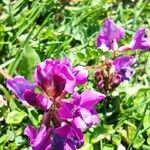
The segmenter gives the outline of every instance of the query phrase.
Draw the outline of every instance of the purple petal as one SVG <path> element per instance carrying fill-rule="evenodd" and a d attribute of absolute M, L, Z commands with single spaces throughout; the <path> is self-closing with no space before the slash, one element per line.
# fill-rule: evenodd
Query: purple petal
<path fill-rule="evenodd" d="M 122 81 L 125 80 L 129 80 L 131 77 L 133 72 L 133 68 L 132 70 L 131 65 L 135 62 L 135 58 L 132 56 L 124 56 L 116 58 L 113 62 L 113 64 L 115 67 L 115 69 L 116 73 L 121 75 L 121 79 Z M 119 79 L 118 82 L 120 82 Z"/>
<path fill-rule="evenodd" d="M 44 62 L 40 65 L 38 65 L 35 71 L 34 75 L 34 79 L 43 90 L 44 88 L 44 90 L 50 86 L 50 82 L 48 77 L 44 70 L 43 70 L 41 66 L 44 66 Z"/>
<path fill-rule="evenodd" d="M 93 126 L 94 124 L 98 124 L 100 120 L 99 121 L 99 117 L 95 109 L 93 109 L 91 110 L 92 118 L 92 122 Z"/>
<path fill-rule="evenodd" d="M 67 144 L 68 144 L 72 147 L 71 145 L 74 144 L 76 148 L 77 147 L 78 148 L 82 146 L 84 141 L 84 137 L 82 131 L 75 126 L 71 124 L 67 125 L 66 125 L 62 127 L 60 127 L 56 129 L 55 130 L 56 133 L 60 136 L 64 138 L 66 138 L 66 140 Z M 65 148 L 67 147 L 66 145 Z"/>
<path fill-rule="evenodd" d="M 31 90 L 26 90 L 24 93 L 24 98 L 27 102 L 28 103 L 33 106 L 38 107 L 44 111 L 46 111 L 50 108 L 53 103 L 53 102 L 45 97 L 41 94 L 38 94 Z"/>
<path fill-rule="evenodd" d="M 82 107 L 80 107 L 79 112 L 84 122 L 88 125 L 90 125 L 92 120 L 91 112 L 86 109 Z"/>
<path fill-rule="evenodd" d="M 66 138 L 70 138 L 71 134 L 70 129 L 71 131 L 71 126 L 67 125 L 60 127 L 55 129 L 55 133 L 56 133 L 60 136 Z"/>
<path fill-rule="evenodd" d="M 81 102 L 81 97 L 79 93 L 75 92 L 74 91 L 72 98 L 73 96 L 73 104 L 77 106 L 79 106 Z"/>
<path fill-rule="evenodd" d="M 75 87 L 76 81 L 76 80 L 69 62 L 67 59 L 65 59 L 61 61 L 57 60 L 48 59 L 38 65 L 35 71 L 34 78 L 35 80 L 44 91 L 51 93 L 55 93 L 55 97 L 56 96 L 62 95 L 61 94 L 63 90 L 67 92 L 72 93 Z"/>
<path fill-rule="evenodd" d="M 63 89 L 67 92 L 72 93 L 75 87 L 76 82 L 75 77 L 72 72 L 68 66 L 63 66 L 61 72 L 66 78 L 66 82 L 65 89 Z"/>
<path fill-rule="evenodd" d="M 12 79 L 7 80 L 6 82 L 6 86 L 14 93 L 15 93 L 16 96 L 20 99 L 22 103 L 26 104 L 26 102 L 24 100 L 23 93 L 24 95 L 25 90 L 29 89 L 31 90 L 35 88 L 36 86 L 36 84 L 35 83 L 31 83 L 27 81 L 24 77 L 20 76 L 17 76 Z"/>
<path fill-rule="evenodd" d="M 73 125 L 72 126 L 71 130 L 72 128 L 72 134 L 75 135 L 75 138 L 77 142 L 76 141 L 77 146 L 76 144 L 77 148 L 80 148 L 84 143 L 84 136 L 82 130 L 81 130 L 77 128 Z"/>
<path fill-rule="evenodd" d="M 132 39 L 131 43 L 123 46 L 119 48 L 119 51 L 135 50 L 140 49 L 144 49 L 142 50 L 149 49 L 150 49 L 150 40 L 149 39 L 145 37 L 145 29 L 143 28 L 139 28 L 135 33 L 132 38 Z"/>
<path fill-rule="evenodd" d="M 84 91 L 81 95 L 81 105 L 79 106 L 86 108 L 87 110 L 91 110 L 94 106 L 95 105 L 99 102 L 103 100 L 106 96 L 105 95 L 95 91 L 89 90 Z"/>
<path fill-rule="evenodd" d="M 37 93 L 36 93 L 32 90 L 27 89 L 26 91 L 25 89 L 24 96 L 24 100 L 29 104 L 33 106 L 38 106 L 36 99 Z"/>
<path fill-rule="evenodd" d="M 139 28 L 135 33 L 133 36 L 133 38 L 131 44 L 131 48 L 135 50 L 136 49 L 149 49 L 150 47 L 150 40 L 149 40 L 143 36 L 145 36 L 145 29 L 143 28 Z"/>
<path fill-rule="evenodd" d="M 34 139 L 36 137 L 37 129 L 35 128 L 32 127 L 34 126 L 28 125 L 25 129 L 24 133 L 26 133 L 24 134 L 28 136 L 30 140 Z"/>
<path fill-rule="evenodd" d="M 45 111 L 49 110 L 53 103 L 51 100 L 45 97 L 41 94 L 38 94 L 36 97 L 36 101 L 39 108 L 40 108 L 44 111 Z"/>
<path fill-rule="evenodd" d="M 57 92 L 59 96 L 63 90 L 64 90 L 66 82 L 66 78 L 65 80 L 64 76 L 62 76 L 62 75 L 58 73 L 54 73 L 53 76 L 52 82 L 53 81 L 52 85 L 54 88 L 56 92 L 56 94 Z"/>
<path fill-rule="evenodd" d="M 51 138 L 50 140 L 51 129 L 49 129 L 47 130 L 45 126 L 46 125 L 40 125 L 42 126 L 38 129 L 35 129 L 31 126 L 27 126 L 25 130 L 25 136 L 26 134 L 29 138 L 30 142 L 30 144 L 33 150 L 46 150 L 50 149 L 51 145 Z"/>
<path fill-rule="evenodd" d="M 74 124 L 76 128 L 81 129 L 81 130 L 86 129 L 87 125 L 86 124 L 81 117 L 76 117 L 74 118 L 72 123 Z"/>
<path fill-rule="evenodd" d="M 96 40 L 96 47 L 102 47 L 100 46 L 104 45 L 110 49 L 114 50 L 116 49 L 116 45 L 124 35 L 124 29 L 122 27 L 118 27 L 111 19 L 107 18 L 108 19 L 105 19 L 103 27 L 103 30 L 100 32 L 99 33 Z"/>
<path fill-rule="evenodd" d="M 64 146 L 64 150 L 76 150 L 76 147 L 73 142 L 69 141 L 67 141 Z"/>
<path fill-rule="evenodd" d="M 66 119 L 64 120 L 71 119 L 72 118 L 74 114 L 73 111 L 74 105 L 72 103 L 66 102 L 62 102 L 62 103 L 59 109 L 58 110 L 58 114 L 61 119 Z"/>
<path fill-rule="evenodd" d="M 76 83 L 80 85 L 83 84 L 85 84 L 87 81 L 88 76 L 88 72 L 89 71 L 85 70 L 85 68 L 81 66 L 78 66 L 74 68 L 74 72 L 76 79 Z"/>
<path fill-rule="evenodd" d="M 120 70 L 122 69 L 132 65 L 135 61 L 135 58 L 132 56 L 123 56 L 116 58 L 113 62 L 114 67 L 115 65 L 115 70 L 118 72 L 122 71 Z"/>

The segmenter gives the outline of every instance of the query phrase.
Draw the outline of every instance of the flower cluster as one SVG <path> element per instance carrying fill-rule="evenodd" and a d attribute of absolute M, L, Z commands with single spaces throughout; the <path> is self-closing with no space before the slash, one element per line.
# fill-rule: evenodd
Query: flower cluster
<path fill-rule="evenodd" d="M 96 47 L 103 48 L 105 47 L 106 48 L 112 51 L 124 51 L 131 50 L 146 49 L 150 49 L 150 41 L 149 39 L 145 37 L 145 30 L 146 29 L 142 28 L 137 29 L 137 30 L 133 36 L 131 42 L 129 44 L 119 47 L 118 48 L 118 43 L 123 37 L 125 33 L 124 29 L 122 27 L 118 27 L 113 21 L 112 19 L 108 18 L 104 20 L 103 30 L 99 32 L 99 33 L 96 40 Z"/>
<path fill-rule="evenodd" d="M 123 56 L 121 57 L 116 58 L 113 60 L 107 59 L 103 60 L 101 65 L 100 68 L 97 69 L 95 73 L 95 78 L 98 83 L 98 89 L 104 93 L 106 93 L 108 91 L 113 91 L 121 82 L 125 80 L 129 80 L 131 77 L 133 72 L 133 68 L 132 70 L 131 65 L 134 63 L 135 59 L 133 56 Z"/>
<path fill-rule="evenodd" d="M 99 122 L 99 119 L 94 106 L 105 98 L 105 95 L 95 91 L 90 90 L 86 90 L 80 94 L 74 91 L 77 85 L 81 85 L 87 82 L 88 72 L 81 66 L 76 67 L 72 67 L 68 59 L 61 60 L 63 61 L 57 60 L 48 59 L 38 65 L 35 71 L 34 76 L 35 83 L 31 83 L 21 76 L 17 76 L 12 79 L 7 80 L 6 83 L 7 87 L 15 94 L 24 105 L 30 105 L 42 110 L 44 112 L 42 122 L 40 128 L 35 128 L 31 125 L 28 125 L 25 130 L 25 135 L 29 137 L 30 144 L 33 150 L 47 150 L 51 149 L 68 150 L 74 150 L 81 147 L 83 145 L 84 141 L 83 131 L 87 128 Z M 70 94 L 70 98 L 66 100 L 66 95 Z"/>
<path fill-rule="evenodd" d="M 107 92 L 105 91 L 113 91 L 121 82 L 125 80 L 129 80 L 131 78 L 133 71 L 134 70 L 130 67 L 134 64 L 135 60 L 136 59 L 132 56 L 122 56 L 116 57 L 116 52 L 120 54 L 121 52 L 131 50 L 136 50 L 143 49 L 145 50 L 150 48 L 150 42 L 145 36 L 145 29 L 141 28 L 138 29 L 133 36 L 131 41 L 130 43 L 120 47 L 118 46 L 118 42 L 122 39 L 125 33 L 125 30 L 121 27 L 117 26 L 113 21 L 112 19 L 107 18 L 104 22 L 103 29 L 99 33 L 96 39 L 96 47 L 103 49 L 107 49 L 108 50 L 114 54 L 114 58 L 112 60 L 108 59 L 102 60 L 102 63 L 99 69 L 97 69 L 95 74 L 95 78 L 98 84 L 98 88 L 105 93 Z"/>

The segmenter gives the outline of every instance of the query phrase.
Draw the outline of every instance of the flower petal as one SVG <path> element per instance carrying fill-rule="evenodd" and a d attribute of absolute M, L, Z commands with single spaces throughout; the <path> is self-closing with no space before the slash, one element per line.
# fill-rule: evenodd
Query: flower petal
<path fill-rule="evenodd" d="M 42 124 L 40 128 L 39 129 L 35 129 L 31 126 L 27 126 L 25 130 L 25 136 L 26 134 L 29 138 L 30 142 L 30 144 L 33 150 L 47 150 L 51 148 L 51 140 L 50 136 L 51 132 L 51 129 L 49 129 L 47 130 L 45 126 L 45 125 Z"/>
<path fill-rule="evenodd" d="M 92 122 L 93 126 L 94 124 L 98 124 L 100 120 L 98 114 L 95 109 L 93 109 L 91 110 L 92 118 Z"/>
<path fill-rule="evenodd" d="M 58 114 L 61 119 L 66 119 L 64 120 L 71 119 L 72 118 L 74 114 L 73 111 L 74 105 L 72 103 L 66 102 L 62 102 L 61 105 L 58 110 Z"/>
<path fill-rule="evenodd" d="M 116 72 L 120 72 L 122 68 L 123 69 L 127 67 L 130 66 L 135 62 L 135 58 L 132 56 L 123 56 L 116 58 L 113 62 L 113 64 L 115 67 Z"/>
<path fill-rule="evenodd" d="M 87 90 L 81 93 L 81 105 L 79 106 L 86 108 L 87 110 L 91 110 L 94 106 L 95 105 L 99 102 L 103 100 L 106 96 L 103 94 L 95 91 L 89 90 Z"/>
<path fill-rule="evenodd" d="M 130 44 L 125 45 L 119 48 L 119 51 L 136 50 L 139 49 L 145 50 L 146 49 L 150 49 L 150 41 L 149 39 L 145 37 L 145 29 L 143 28 L 139 28 L 134 34 L 132 38 L 132 42 L 131 40 Z"/>
<path fill-rule="evenodd" d="M 96 40 L 96 47 L 102 47 L 100 46 L 104 45 L 110 49 L 115 50 L 117 47 L 117 42 L 121 41 L 120 40 L 124 35 L 124 29 L 122 27 L 118 27 L 113 21 L 112 19 L 108 18 L 106 19 L 105 19 L 103 27 L 103 30 L 100 32 L 99 33 Z"/>
<path fill-rule="evenodd" d="M 75 75 L 76 79 L 76 83 L 80 85 L 83 84 L 85 84 L 87 82 L 88 72 L 83 66 L 79 66 L 75 67 L 73 71 Z"/>
<path fill-rule="evenodd" d="M 29 89 L 31 90 L 35 88 L 36 86 L 36 84 L 35 83 L 31 83 L 27 81 L 24 77 L 20 76 L 17 76 L 13 78 L 6 81 L 6 86 L 14 93 L 15 93 L 16 96 L 20 99 L 22 103 L 26 104 L 25 100 L 24 99 L 23 95 L 25 91 L 25 90 Z"/>
<path fill-rule="evenodd" d="M 92 118 L 91 113 L 91 112 L 86 109 L 82 107 L 80 107 L 79 112 L 83 120 L 87 125 L 91 125 Z"/>
<path fill-rule="evenodd" d="M 87 125 L 86 124 L 81 117 L 76 117 L 72 120 L 74 121 L 72 122 L 76 128 L 83 130 L 86 129 Z"/>
<path fill-rule="evenodd" d="M 38 94 L 36 97 L 36 101 L 39 108 L 40 108 L 44 111 L 45 111 L 49 110 L 53 103 L 51 100 L 45 97 L 41 94 Z"/>
<path fill-rule="evenodd" d="M 24 93 L 24 98 L 27 102 L 28 103 L 33 106 L 36 107 L 38 107 L 44 111 L 47 111 L 51 106 L 53 102 L 45 97 L 41 94 L 38 94 L 31 90 L 26 90 Z"/>

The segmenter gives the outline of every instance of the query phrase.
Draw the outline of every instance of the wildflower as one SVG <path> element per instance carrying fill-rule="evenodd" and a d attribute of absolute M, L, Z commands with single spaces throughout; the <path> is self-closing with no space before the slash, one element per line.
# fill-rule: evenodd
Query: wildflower
<path fill-rule="evenodd" d="M 84 84 L 87 80 L 88 73 L 81 66 L 74 68 L 72 68 L 68 60 L 64 59 L 63 61 L 57 60 L 48 59 L 38 65 L 35 71 L 34 78 L 36 82 L 37 83 L 31 83 L 21 76 L 17 76 L 12 79 L 7 80 L 6 83 L 7 87 L 14 92 L 19 99 L 23 104 L 29 104 L 33 106 L 38 107 L 45 111 L 47 111 L 51 106 L 53 102 L 51 102 L 57 99 L 61 99 L 61 96 L 65 96 L 66 92 L 72 93 L 74 89 L 76 84 Z M 35 88 L 41 88 L 47 95 L 48 96 L 38 93 L 35 92 Z"/>
<path fill-rule="evenodd" d="M 131 40 L 130 44 L 125 45 L 119 48 L 119 51 L 136 50 L 139 49 L 146 50 L 144 49 L 149 49 L 150 47 L 150 40 L 149 39 L 145 37 L 145 29 L 143 28 L 139 28 L 135 33 L 132 38 L 132 42 Z"/>
<path fill-rule="evenodd" d="M 108 49 L 113 50 L 117 50 L 118 48 L 118 43 L 124 35 L 124 29 L 122 27 L 118 27 L 113 21 L 113 20 L 108 18 L 106 19 L 105 19 L 103 27 L 103 30 L 99 32 L 99 33 L 96 39 L 96 47 L 101 47 L 99 48 L 103 47 L 101 48 L 106 47 Z"/>
<path fill-rule="evenodd" d="M 26 126 L 25 133 L 29 138 L 30 144 L 33 150 L 42 150 L 57 149 L 74 150 L 81 147 L 84 142 L 84 138 L 82 129 L 89 127 L 94 124 L 98 123 L 99 119 L 95 110 L 94 107 L 97 103 L 105 98 L 103 94 L 89 90 L 85 91 L 80 95 L 74 91 L 75 86 L 83 84 L 87 82 L 88 73 L 82 66 L 72 67 L 70 63 L 67 59 L 61 60 L 63 61 L 57 60 L 48 59 L 43 62 L 37 66 L 34 75 L 34 79 L 36 83 L 31 83 L 23 77 L 17 76 L 12 79 L 7 80 L 6 84 L 9 89 L 14 92 L 21 102 L 26 105 L 29 104 L 37 108 L 40 108 L 44 112 L 41 126 L 39 128 L 35 128 L 30 125 Z M 72 102 L 65 99 L 67 93 L 73 94 Z M 40 91 L 39 93 L 36 91 Z"/>
<path fill-rule="evenodd" d="M 82 131 L 75 126 L 71 124 L 66 124 L 68 125 L 65 125 L 61 127 L 55 129 L 54 145 L 56 146 L 53 146 L 60 150 L 76 150 L 76 149 L 81 147 L 84 143 L 84 136 Z"/>
<path fill-rule="evenodd" d="M 132 70 L 131 65 L 135 62 L 135 58 L 132 56 L 124 56 L 116 58 L 113 62 L 114 67 L 115 65 L 115 71 L 116 73 L 121 75 L 121 79 L 122 81 L 125 80 L 129 80 L 131 77 L 133 72 L 133 68 Z"/>
<path fill-rule="evenodd" d="M 107 91 L 111 91 L 115 89 L 121 82 L 125 80 L 129 80 L 131 77 L 133 73 L 133 69 L 131 67 L 135 61 L 135 58 L 132 56 L 122 56 L 118 57 L 113 60 L 109 60 L 109 59 L 104 61 L 100 67 L 100 68 L 97 69 L 95 73 L 95 78 L 97 82 L 99 90 L 100 89 L 104 94 Z"/>
<path fill-rule="evenodd" d="M 58 111 L 58 114 L 62 120 L 66 121 L 71 120 L 71 121 L 77 128 L 84 129 L 89 126 L 90 126 L 94 124 L 93 117 L 94 116 L 96 115 L 94 110 L 94 106 L 99 102 L 103 100 L 105 97 L 105 95 L 101 94 L 101 93 L 89 90 L 85 90 L 87 91 L 82 92 L 80 96 L 78 93 L 74 93 L 73 98 L 71 102 L 63 101 L 62 102 L 60 107 Z"/>
<path fill-rule="evenodd" d="M 62 92 L 67 92 L 71 93 L 73 92 L 76 85 L 76 84 L 80 83 L 81 84 L 86 82 L 88 74 L 86 70 L 80 66 L 80 68 L 72 68 L 71 65 L 67 59 L 61 60 L 63 61 L 57 60 L 48 59 L 38 65 L 35 71 L 34 78 L 35 80 L 38 84 L 48 95 L 52 97 L 56 97 L 62 94 Z"/>

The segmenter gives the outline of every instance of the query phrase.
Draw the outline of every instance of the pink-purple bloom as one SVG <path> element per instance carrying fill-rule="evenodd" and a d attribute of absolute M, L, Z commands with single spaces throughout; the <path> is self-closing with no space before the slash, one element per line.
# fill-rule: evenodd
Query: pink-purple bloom
<path fill-rule="evenodd" d="M 115 65 L 115 70 L 116 74 L 117 74 L 121 75 L 121 79 L 122 81 L 125 80 L 129 80 L 131 78 L 133 71 L 133 69 L 131 67 L 135 61 L 135 58 L 132 56 L 123 56 L 116 58 L 113 62 L 114 67 Z"/>
<path fill-rule="evenodd" d="M 66 121 L 70 121 L 71 119 L 71 123 L 73 123 L 77 128 L 84 129 L 94 124 L 93 119 L 94 116 L 96 115 L 94 110 L 94 106 L 105 98 L 105 95 L 101 94 L 101 93 L 89 90 L 87 90 L 85 91 L 79 95 L 78 93 L 74 93 L 73 98 L 71 101 L 67 101 L 63 100 L 60 107 L 58 111 L 58 114 L 62 120 Z"/>
<path fill-rule="evenodd" d="M 31 90 L 35 89 L 36 85 L 35 83 L 31 83 L 24 78 L 25 77 L 19 76 L 17 76 L 12 79 L 7 80 L 6 82 L 6 86 L 18 97 L 20 101 L 25 104 L 26 102 L 23 95 L 26 89 L 30 89 Z"/>
<path fill-rule="evenodd" d="M 131 40 L 130 44 L 125 45 L 119 48 L 119 51 L 136 50 L 141 49 L 145 50 L 146 49 L 150 49 L 150 41 L 149 39 L 145 37 L 145 29 L 143 28 L 139 28 L 134 34 L 132 38 L 132 42 Z"/>
<path fill-rule="evenodd" d="M 69 60 L 65 59 L 61 61 L 57 60 L 48 59 L 38 65 L 35 71 L 34 78 L 36 82 L 37 83 L 31 83 L 21 76 L 17 76 L 12 79 L 7 80 L 6 83 L 7 87 L 14 92 L 19 99 L 23 104 L 30 104 L 30 105 L 38 107 L 45 111 L 49 109 L 52 103 L 53 99 L 57 98 L 62 94 L 66 93 L 67 92 L 71 93 L 73 92 L 76 85 L 77 84 L 83 84 L 87 81 L 88 73 L 82 66 L 80 66 L 73 68 L 70 63 Z M 39 87 L 50 97 L 49 101 L 48 98 L 41 94 L 34 91 L 35 87 L 36 88 Z"/>
<path fill-rule="evenodd" d="M 94 106 L 106 97 L 103 94 L 89 90 L 87 90 L 79 94 L 76 92 L 74 90 L 77 85 L 81 85 L 87 82 L 88 72 L 82 66 L 72 67 L 68 59 L 58 60 L 47 59 L 43 62 L 37 66 L 34 75 L 34 79 L 36 83 L 31 83 L 23 77 L 17 76 L 12 79 L 7 80 L 6 84 L 9 89 L 14 92 L 17 97 L 23 104 L 28 105 L 28 104 L 37 108 L 41 109 L 44 113 L 41 126 L 38 128 L 28 125 L 25 130 L 25 135 L 29 137 L 30 145 L 33 150 L 48 150 L 52 149 L 67 150 L 74 150 L 81 147 L 84 142 L 83 130 L 92 125 L 98 123 L 99 119 Z M 71 102 L 66 99 L 66 94 L 69 93 L 72 98 Z"/>
<path fill-rule="evenodd" d="M 143 28 L 139 28 L 134 34 L 130 43 L 120 47 L 118 47 L 118 42 L 123 38 L 124 34 L 125 33 L 123 28 L 118 26 L 114 23 L 112 19 L 108 18 L 104 20 L 103 28 L 99 33 L 96 39 L 96 47 L 101 48 L 101 49 L 106 48 L 110 50 L 116 51 L 120 51 L 135 50 L 141 49 L 144 50 L 150 49 L 150 40 L 146 37 L 145 36 L 145 29 Z"/>
<path fill-rule="evenodd" d="M 132 56 L 121 56 L 119 57 L 118 57 L 113 60 L 108 59 L 107 61 L 106 59 L 104 63 L 103 61 L 102 67 L 98 68 L 95 73 L 95 78 L 97 82 L 98 87 L 100 90 L 101 91 L 105 93 L 108 91 L 113 91 L 121 82 L 125 80 L 129 80 L 131 77 L 133 73 L 132 65 L 134 64 L 135 60 L 136 59 Z"/>
<path fill-rule="evenodd" d="M 124 35 L 124 29 L 122 27 L 118 27 L 113 21 L 112 19 L 108 18 L 106 19 L 105 19 L 102 31 L 100 31 L 96 39 L 96 47 L 100 47 L 100 48 L 104 46 L 105 47 L 106 47 L 111 50 L 117 50 L 118 46 L 118 43 Z"/>

